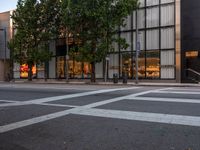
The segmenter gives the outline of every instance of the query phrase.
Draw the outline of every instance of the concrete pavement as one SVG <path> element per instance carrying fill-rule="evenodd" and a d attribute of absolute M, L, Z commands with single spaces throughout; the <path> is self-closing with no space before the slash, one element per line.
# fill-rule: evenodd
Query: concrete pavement
<path fill-rule="evenodd" d="M 54 79 L 49 79 L 46 81 L 43 79 L 34 79 L 31 81 L 27 81 L 27 79 L 16 79 L 18 80 L 9 81 L 11 82 L 6 82 L 0 81 L 0 83 L 22 83 L 27 84 L 25 83 L 32 84 L 67 84 L 84 85 L 82 84 L 89 85 L 106 85 L 125 86 L 150 86 L 173 87 L 200 87 L 200 82 L 199 84 L 193 83 L 175 83 L 167 80 L 163 82 L 164 81 L 157 82 L 159 81 L 140 81 L 136 84 L 134 80 L 128 80 L 128 82 L 127 83 L 123 83 L 120 79 L 118 83 L 113 83 L 113 79 L 112 81 L 111 79 L 106 82 L 105 82 L 102 80 L 98 80 L 94 83 L 91 83 L 90 80 L 87 79 L 83 80 L 79 79 L 81 80 L 72 79 L 67 82 L 66 81 L 65 79 L 60 80 Z"/>

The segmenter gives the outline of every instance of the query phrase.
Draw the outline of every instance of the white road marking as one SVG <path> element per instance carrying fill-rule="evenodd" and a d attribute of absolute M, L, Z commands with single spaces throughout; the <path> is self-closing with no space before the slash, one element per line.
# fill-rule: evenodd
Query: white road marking
<path fill-rule="evenodd" d="M 133 94 L 125 96 L 114 98 L 98 102 L 86 105 L 82 106 L 85 108 L 92 108 L 100 106 L 111 103 L 116 102 L 121 100 L 126 99 L 130 97 L 134 97 L 150 93 L 154 91 L 155 90 L 148 90 L 150 91 L 146 91 Z"/>
<path fill-rule="evenodd" d="M 46 103 L 38 103 L 38 105 L 50 106 L 61 107 L 69 107 L 76 108 L 74 107 L 79 107 L 81 106 L 69 105 L 58 104 Z M 36 102 L 35 104 L 37 104 Z"/>
<path fill-rule="evenodd" d="M 130 100 L 134 100 L 149 101 L 164 102 L 169 102 L 184 103 L 193 103 L 200 104 L 200 99 L 185 99 L 171 98 L 165 98 L 151 97 L 129 97 L 126 99 Z"/>
<path fill-rule="evenodd" d="M 165 114 L 140 112 L 127 111 L 111 110 L 107 110 L 99 109 L 91 108 L 93 109 L 82 110 L 74 112 L 73 114 L 82 115 L 93 116 L 98 117 L 102 117 L 118 119 L 134 120 L 138 121 L 153 122 L 160 123 L 173 124 L 180 125 L 195 126 L 200 127 L 200 117 L 189 116 L 177 115 Z"/>
<path fill-rule="evenodd" d="M 18 101 L 17 102 L 11 103 L 0 104 L 0 107 L 11 107 L 20 106 L 33 104 L 35 103 L 22 102 Z"/>
<path fill-rule="evenodd" d="M 2 126 L 0 126 L 0 133 L 8 132 L 9 131 L 20 128 L 30 125 L 31 125 L 42 122 L 52 119 L 53 119 L 64 116 L 70 114 L 74 114 L 72 113 L 78 112 L 82 110 L 86 110 L 86 109 L 99 106 L 113 102 L 119 101 L 124 99 L 128 97 L 129 96 L 124 96 L 120 97 L 107 100 L 100 102 L 98 102 L 82 106 L 63 111 L 58 112 L 46 115 L 34 118 L 33 118 L 26 120 L 13 123 Z M 148 93 L 148 92 L 152 92 L 152 90 L 149 91 L 141 92 L 140 93 L 132 94 L 132 96 L 136 96 Z"/>
<path fill-rule="evenodd" d="M 78 107 L 67 110 L 54 113 L 22 121 L 17 122 L 2 126 L 0 126 L 0 133 L 8 132 L 9 131 L 27 126 L 43 122 L 49 120 L 61 117 L 70 114 L 87 115 L 92 116 L 103 117 L 119 119 L 133 120 L 142 121 L 153 122 L 171 124 L 183 125 L 194 126 L 200 127 L 200 117 L 187 116 L 177 115 L 164 114 L 144 112 L 121 111 L 117 110 L 110 110 L 96 109 L 92 107 L 96 107 L 115 102 L 129 98 L 136 98 L 136 96 L 138 96 L 154 92 L 158 92 L 158 90 L 151 90 L 149 91 L 141 92 L 125 96 L 110 99 Z M 52 101 L 57 100 L 64 97 L 70 98 L 68 94 L 64 96 L 60 96 L 51 98 L 48 101 L 48 98 L 36 100 L 36 101 L 32 100 L 31 103 L 36 103 L 40 104 L 40 103 Z M 101 91 L 96 91 L 77 94 L 72 94 L 71 97 L 77 97 L 100 93 L 102 93 L 110 91 L 110 90 L 99 90 Z M 159 89 L 161 90 L 165 90 L 166 88 L 164 89 Z M 127 88 L 129 89 L 133 89 L 134 88 Z M 117 91 L 117 88 L 116 90 L 112 89 L 112 90 Z M 123 89 L 118 89 L 118 90 L 122 90 Z"/>
<path fill-rule="evenodd" d="M 70 113 L 70 110 L 64 110 L 66 111 L 61 111 L 59 112 L 46 115 L 42 116 L 29 119 L 22 121 L 17 122 L 2 126 L 0 126 L 0 133 L 8 132 L 9 131 L 20 128 L 30 125 L 31 125 L 42 122 L 52 119 L 53 119 L 64 116 Z"/>
<path fill-rule="evenodd" d="M 178 91 L 164 91 L 160 90 L 158 91 L 153 91 L 153 93 L 161 93 L 174 94 L 199 94 L 200 96 L 200 92 L 190 92 L 182 91 L 184 92 Z"/>
<path fill-rule="evenodd" d="M 0 102 L 5 102 L 12 103 L 17 101 L 7 100 L 0 100 Z"/>
<path fill-rule="evenodd" d="M 123 90 L 126 90 L 137 89 L 141 87 L 129 87 L 127 88 L 123 88 L 109 89 L 105 89 L 101 90 L 93 91 L 86 92 L 73 94 L 58 96 L 43 98 L 32 100 L 19 102 L 8 104 L 0 104 L 0 107 L 7 107 L 16 106 L 27 105 L 34 104 L 45 103 L 55 101 L 57 100 L 68 99 L 77 97 L 86 96 L 97 94 L 99 94 L 111 92 Z"/>
<path fill-rule="evenodd" d="M 200 92 L 200 88 L 194 88 L 196 89 L 192 88 L 193 89 L 189 88 L 191 89 L 185 88 L 172 88 L 168 90 L 171 91 L 191 91 Z"/>

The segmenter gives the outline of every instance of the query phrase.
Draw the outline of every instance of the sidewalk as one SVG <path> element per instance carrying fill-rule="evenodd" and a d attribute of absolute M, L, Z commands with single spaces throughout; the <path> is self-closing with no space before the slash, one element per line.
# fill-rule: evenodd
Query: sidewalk
<path fill-rule="evenodd" d="M 126 84 L 123 83 L 120 79 L 118 83 L 113 83 L 112 79 L 106 82 L 105 82 L 102 80 L 96 80 L 96 82 L 95 83 L 91 83 L 90 80 L 69 80 L 67 83 L 66 80 L 60 80 L 52 79 L 45 81 L 44 79 L 38 80 L 33 79 L 33 81 L 29 81 L 21 79 L 18 80 L 7 82 L 0 82 L 1 83 L 8 83 L 13 84 L 11 83 L 32 84 L 57 84 L 80 85 L 100 85 L 119 86 L 153 86 L 176 87 L 200 87 L 200 84 L 190 83 L 178 83 L 162 82 L 144 81 L 139 81 L 137 85 L 134 80 L 128 80 Z"/>

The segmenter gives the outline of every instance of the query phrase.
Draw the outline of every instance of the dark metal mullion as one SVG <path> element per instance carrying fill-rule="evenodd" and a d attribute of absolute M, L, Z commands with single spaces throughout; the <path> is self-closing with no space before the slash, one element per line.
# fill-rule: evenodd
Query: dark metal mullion
<path fill-rule="evenodd" d="M 162 28 L 160 29 L 165 28 L 171 28 L 176 26 L 174 25 L 167 25 L 167 26 L 153 27 L 147 27 L 149 28 L 145 27 L 147 28 L 143 27 L 145 28 L 140 28 L 140 31 L 144 31 L 148 29 L 148 30 L 152 30 Z M 120 31 L 120 33 L 124 33 L 135 32 L 136 30 L 135 29 L 131 29 L 131 30 Z M 146 21 L 146 20 L 145 19 L 145 21 Z"/>
<path fill-rule="evenodd" d="M 174 70 L 174 78 L 175 80 L 177 76 L 176 71 L 176 66 L 177 68 L 176 63 L 176 5 L 175 0 L 174 1 L 174 67 L 175 65 Z"/>
<path fill-rule="evenodd" d="M 146 4 L 145 4 L 146 8 L 158 7 L 161 3 L 160 0 L 159 0 L 159 4 L 158 5 L 150 5 L 150 6 L 146 6 Z M 162 6 L 165 6 L 165 5 L 175 4 L 175 2 L 168 2 L 168 3 L 163 3 Z M 145 2 L 146 3 L 146 2 Z M 143 7 L 142 8 L 143 8 Z"/>
<path fill-rule="evenodd" d="M 134 41 L 133 36 L 133 31 L 131 31 L 131 67 L 132 65 L 131 71 L 132 75 L 131 73 L 132 77 L 133 80 L 134 78 L 134 63 L 133 65 L 134 61 L 134 51 L 133 53 L 134 50 L 133 45 L 134 47 L 133 39 Z M 131 14 L 131 30 L 133 30 L 133 11 Z"/>
<path fill-rule="evenodd" d="M 145 80 L 147 78 L 146 73 L 147 62 L 146 59 L 147 45 L 147 8 L 145 6 L 145 30 L 144 33 L 145 34 L 144 37 L 145 35 L 144 40 L 144 49 L 145 47 L 144 53 L 145 67 Z M 145 5 L 146 6 L 147 3 L 146 0 L 145 1 Z"/>
<path fill-rule="evenodd" d="M 161 0 L 159 0 L 159 65 L 160 63 L 159 70 L 159 79 L 161 79 Z"/>
<path fill-rule="evenodd" d="M 118 53 L 119 61 L 118 62 L 119 68 L 118 72 L 119 70 L 119 79 L 121 76 L 121 66 L 122 68 L 121 63 L 121 52 L 120 48 L 121 46 L 119 42 L 118 44 Z M 120 38 L 121 32 L 118 33 L 118 38 Z M 120 26 L 118 30 L 120 31 Z"/>

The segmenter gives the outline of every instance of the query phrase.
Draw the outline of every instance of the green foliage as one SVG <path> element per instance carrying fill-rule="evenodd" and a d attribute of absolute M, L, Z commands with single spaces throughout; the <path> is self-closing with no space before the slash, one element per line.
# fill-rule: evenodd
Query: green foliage
<path fill-rule="evenodd" d="M 16 32 L 13 39 L 9 42 L 9 46 L 12 50 L 12 56 L 13 60 L 22 63 L 32 64 L 45 62 L 51 59 L 52 52 L 51 54 L 48 49 L 49 39 L 54 38 L 55 38 L 58 33 L 58 26 L 60 18 L 59 19 L 60 11 L 60 1 L 58 0 L 18 0 L 17 9 L 16 9 L 11 17 L 13 19 Z"/>
<path fill-rule="evenodd" d="M 124 21 L 127 16 L 136 8 L 138 4 L 137 0 L 62 0 L 62 21 L 63 25 L 67 31 L 66 32 L 73 35 L 74 41 L 79 40 L 81 41 L 78 46 L 78 50 L 79 54 L 75 58 L 80 61 L 87 61 L 91 63 L 98 62 L 102 61 L 106 56 L 108 52 L 113 50 L 113 43 L 115 42 L 119 43 L 122 49 L 126 49 L 128 46 L 125 40 L 115 36 L 117 33 L 117 27 L 124 25 Z"/>
<path fill-rule="evenodd" d="M 18 0 L 17 8 L 13 15 L 11 16 L 14 21 L 14 28 L 16 29 L 16 33 L 13 39 L 9 42 L 9 46 L 12 51 L 12 56 L 15 61 L 22 63 L 26 63 L 31 64 L 44 62 L 50 60 L 52 54 L 48 51 L 49 40 L 64 35 L 65 38 L 72 34 L 76 47 L 72 49 L 72 54 L 78 61 L 87 61 L 94 65 L 94 64 L 103 60 L 109 52 L 113 50 L 113 43 L 115 42 L 119 43 L 121 49 L 126 49 L 128 45 L 125 40 L 117 37 L 117 27 L 124 25 L 125 18 L 136 8 L 138 4 L 137 0 Z M 92 67 L 94 71 L 96 69 Z"/>

